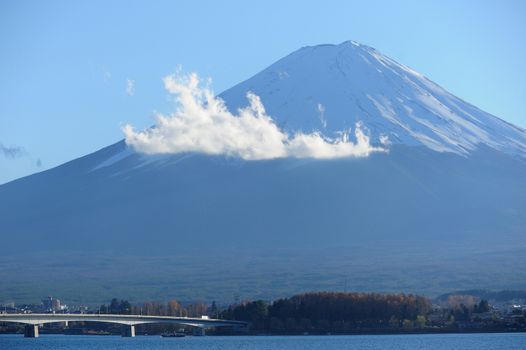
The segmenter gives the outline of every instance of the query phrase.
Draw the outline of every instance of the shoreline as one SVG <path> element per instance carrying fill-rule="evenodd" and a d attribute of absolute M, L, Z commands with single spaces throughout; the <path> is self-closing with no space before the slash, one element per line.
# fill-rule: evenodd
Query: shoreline
<path fill-rule="evenodd" d="M 241 336 L 248 337 L 272 337 L 285 336 L 289 337 L 306 336 L 304 337 L 313 336 L 319 337 L 322 336 L 358 336 L 371 335 L 375 336 L 382 335 L 424 335 L 447 334 L 493 334 L 522 333 L 526 333 L 526 329 L 481 329 L 455 330 L 449 329 L 447 330 L 397 331 L 390 330 L 380 331 L 366 331 L 338 333 L 260 333 L 228 334 L 216 334 L 212 333 L 205 335 L 209 337 L 237 337 Z M 42 330 L 39 335 L 52 335 L 75 336 L 116 336 L 121 337 L 121 334 L 116 333 L 94 332 L 80 332 L 76 333 L 64 332 L 47 332 L 46 330 Z M 23 332 L 0 332 L 0 336 L 5 335 L 19 335 L 23 336 Z M 143 336 L 160 337 L 160 334 L 149 334 L 137 333 L 137 336 Z M 198 337 L 200 336 L 189 335 L 185 337 Z"/>

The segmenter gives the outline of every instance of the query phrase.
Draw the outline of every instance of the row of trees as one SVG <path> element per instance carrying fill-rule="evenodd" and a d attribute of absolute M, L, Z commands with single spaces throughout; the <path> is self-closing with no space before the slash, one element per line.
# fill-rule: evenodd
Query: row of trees
<path fill-rule="evenodd" d="M 176 300 L 171 300 L 166 303 L 152 302 L 146 302 L 136 305 L 132 305 L 126 300 L 121 300 L 113 298 L 108 306 L 105 304 L 100 306 L 99 313 L 104 314 L 125 314 L 148 315 L 173 316 L 182 317 L 199 317 L 213 313 L 217 314 L 217 308 L 214 301 L 210 307 L 203 303 L 198 303 L 186 305 L 184 306 Z"/>
<path fill-rule="evenodd" d="M 478 314 L 489 312 L 490 308 L 489 304 L 487 300 L 482 300 L 478 303 L 468 304 L 467 305 L 463 304 L 458 304 L 446 310 L 450 313 L 448 319 L 458 321 L 468 322 Z"/>
<path fill-rule="evenodd" d="M 429 300 L 420 296 L 400 294 L 351 293 L 320 292 L 302 294 L 268 303 L 260 300 L 232 306 L 221 312 L 220 316 L 223 318 L 247 321 L 251 323 L 252 329 L 270 331 L 308 331 L 339 332 L 362 328 L 397 327 L 421 326 L 425 325 L 425 317 L 431 309 L 431 304 Z"/>

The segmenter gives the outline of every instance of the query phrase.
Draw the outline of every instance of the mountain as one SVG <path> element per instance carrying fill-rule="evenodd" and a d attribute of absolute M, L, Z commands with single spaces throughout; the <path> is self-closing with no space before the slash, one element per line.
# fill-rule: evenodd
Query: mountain
<path fill-rule="evenodd" d="M 135 151 L 124 140 L 50 170 L 0 185 L 0 228 L 3 250 L 0 261 L 0 300 L 33 301 L 50 294 L 74 303 L 99 303 L 115 296 L 135 300 L 178 298 L 183 300 L 228 301 L 238 298 L 272 298 L 306 290 L 335 289 L 418 292 L 433 295 L 459 289 L 526 289 L 526 273 L 522 267 L 526 261 L 526 132 L 459 99 L 426 78 L 369 47 L 352 42 L 302 48 L 220 95 L 231 112 L 247 105 L 246 95 L 250 90 L 260 97 L 267 111 L 281 129 L 290 134 L 318 132 L 329 139 L 359 123 L 370 135 L 371 142 L 388 147 L 388 152 L 373 153 L 367 157 L 330 159 L 290 158 L 250 161 L 234 157 L 192 153 L 148 155 Z"/>

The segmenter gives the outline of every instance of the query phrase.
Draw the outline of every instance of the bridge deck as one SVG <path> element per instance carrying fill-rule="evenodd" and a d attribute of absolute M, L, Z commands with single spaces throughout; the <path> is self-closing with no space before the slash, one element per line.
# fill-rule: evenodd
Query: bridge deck
<path fill-rule="evenodd" d="M 205 328 L 209 327 L 222 326 L 245 327 L 248 323 L 241 321 L 201 318 L 163 316 L 131 315 L 109 314 L 30 314 L 0 314 L 0 322 L 10 322 L 34 325 L 59 322 L 64 322 L 68 321 L 73 322 L 77 321 L 92 322 L 99 322 L 114 323 L 126 325 L 132 325 L 156 323 L 172 323 Z"/>

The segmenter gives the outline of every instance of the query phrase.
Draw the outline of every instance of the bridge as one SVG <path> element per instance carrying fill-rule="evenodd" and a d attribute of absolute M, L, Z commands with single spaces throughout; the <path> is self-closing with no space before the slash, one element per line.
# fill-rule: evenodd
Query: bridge
<path fill-rule="evenodd" d="M 247 326 L 246 322 L 240 321 L 216 319 L 211 319 L 207 317 L 196 318 L 186 317 L 132 315 L 110 314 L 35 314 L 30 313 L 26 314 L 0 314 L 0 322 L 8 322 L 25 324 L 24 336 L 34 338 L 39 337 L 39 325 L 50 323 L 63 322 L 99 322 L 119 324 L 123 325 L 123 330 L 122 335 L 125 337 L 135 337 L 135 326 L 141 324 L 163 323 L 184 325 L 196 327 L 200 330 L 200 334 L 203 336 L 206 328 L 222 326 L 228 326 L 236 328 L 243 328 Z"/>

